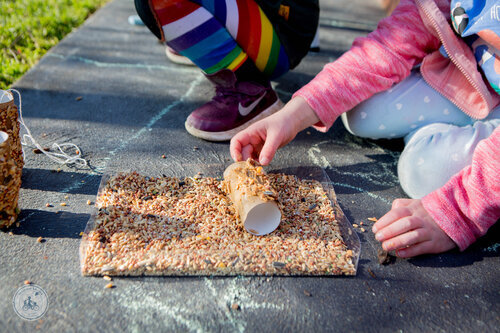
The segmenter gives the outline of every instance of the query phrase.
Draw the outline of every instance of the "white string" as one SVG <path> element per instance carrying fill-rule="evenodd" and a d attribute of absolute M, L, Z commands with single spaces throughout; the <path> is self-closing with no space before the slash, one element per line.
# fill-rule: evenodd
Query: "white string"
<path fill-rule="evenodd" d="M 30 147 L 36 147 L 44 154 L 52 160 L 60 164 L 71 164 L 73 163 L 79 166 L 84 167 L 88 165 L 86 160 L 82 156 L 82 152 L 80 148 L 75 144 L 71 143 L 65 143 L 59 144 L 55 142 L 52 145 L 51 149 L 60 151 L 58 152 L 53 152 L 44 150 L 42 146 L 38 143 L 32 135 L 29 129 L 25 123 L 22 114 L 22 105 L 21 94 L 15 89 L 9 89 L 9 91 L 14 92 L 18 94 L 19 102 L 19 112 L 20 124 L 23 126 L 27 133 L 22 136 L 21 144 Z M 70 155 L 64 152 L 63 148 L 67 148 L 72 147 L 75 151 L 75 155 Z M 31 144 L 26 141 L 29 140 Z"/>

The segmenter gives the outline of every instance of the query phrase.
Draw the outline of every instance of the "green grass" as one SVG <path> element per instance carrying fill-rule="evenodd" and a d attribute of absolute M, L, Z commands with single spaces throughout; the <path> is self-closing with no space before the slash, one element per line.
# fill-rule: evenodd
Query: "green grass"
<path fill-rule="evenodd" d="M 109 0 L 0 0 L 0 89 L 7 89 L 39 60 L 51 47 L 55 45 L 67 34 L 84 22 L 89 15 Z"/>

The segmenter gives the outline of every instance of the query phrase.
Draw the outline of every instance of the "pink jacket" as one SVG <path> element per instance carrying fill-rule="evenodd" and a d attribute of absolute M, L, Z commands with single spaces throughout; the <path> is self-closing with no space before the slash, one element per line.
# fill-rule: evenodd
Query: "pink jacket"
<path fill-rule="evenodd" d="M 374 94 L 388 89 L 408 76 L 415 65 L 421 64 L 421 73 L 428 84 L 450 100 L 471 117 L 478 119 L 485 118 L 492 109 L 500 103 L 500 97 L 485 83 L 477 69 L 477 63 L 471 50 L 460 38 L 455 35 L 448 21 L 450 15 L 449 0 L 402 0 L 391 16 L 380 21 L 377 29 L 366 37 L 356 39 L 350 50 L 334 62 L 327 64 L 319 74 L 308 84 L 293 95 L 303 97 L 315 111 L 322 122 L 315 125 L 318 130 L 327 131 L 339 115 L 351 109 Z M 441 43 L 445 48 L 450 58 L 445 58 L 439 51 Z"/>
<path fill-rule="evenodd" d="M 314 126 L 319 130 L 327 131 L 339 115 L 351 109 L 374 94 L 388 89 L 408 76 L 415 65 L 421 64 L 421 72 L 427 83 L 450 100 L 471 117 L 479 119 L 485 118 L 493 108 L 500 103 L 500 98 L 483 80 L 472 52 L 466 44 L 454 34 L 449 22 L 450 0 L 401 0 L 400 4 L 390 17 L 383 19 L 379 24 L 377 30 L 365 37 L 356 39 L 350 50 L 334 62 L 326 65 L 320 73 L 308 84 L 293 95 L 303 97 L 318 115 L 320 122 Z M 458 245 L 463 250 L 500 218 L 500 149 L 500 132 L 498 128 L 491 137 L 478 145 L 473 164 L 456 175 L 444 186 L 422 199 L 423 204 L 439 225 Z M 442 44 L 450 57 L 444 58 L 438 50 Z"/>
<path fill-rule="evenodd" d="M 486 139 L 479 143 L 474 152 L 472 164 L 462 170 L 454 176 L 442 187 L 426 196 L 422 200 L 422 204 L 441 228 L 458 246 L 462 251 L 478 238 L 486 233 L 489 228 L 500 218 L 500 126 Z"/>

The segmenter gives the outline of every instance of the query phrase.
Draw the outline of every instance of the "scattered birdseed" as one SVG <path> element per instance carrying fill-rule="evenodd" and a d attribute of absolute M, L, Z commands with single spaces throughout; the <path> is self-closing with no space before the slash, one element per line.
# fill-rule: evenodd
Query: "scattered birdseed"
<path fill-rule="evenodd" d="M 109 276 L 105 275 L 104 277 L 103 275 L 103 279 L 107 281 L 112 281 L 112 278 Z"/>
<path fill-rule="evenodd" d="M 48 259 L 48 256 L 44 256 L 43 259 L 46 260 Z"/>
<path fill-rule="evenodd" d="M 305 290 L 303 291 L 305 296 L 310 297 L 313 295 L 307 290 Z"/>
<path fill-rule="evenodd" d="M 367 270 L 370 275 L 372 278 L 376 278 L 376 276 L 373 271 L 369 268 Z"/>
<path fill-rule="evenodd" d="M 358 228 L 359 227 L 358 224 L 353 224 L 354 229 L 355 228 Z"/>
<path fill-rule="evenodd" d="M 194 152 L 195 151 L 199 149 L 199 147 L 195 146 L 193 148 Z"/>
<path fill-rule="evenodd" d="M 84 232 L 80 232 L 79 235 L 80 237 L 83 236 Z"/>
<path fill-rule="evenodd" d="M 240 306 L 236 303 L 233 303 L 231 306 L 232 309 L 235 310 L 240 310 Z"/>
<path fill-rule="evenodd" d="M 48 207 L 52 207 L 53 206 L 49 203 L 45 203 L 47 204 L 44 206 Z"/>
<path fill-rule="evenodd" d="M 110 289 L 115 287 L 113 283 L 109 282 L 111 283 L 106 284 L 105 287 L 106 289 Z"/>
<path fill-rule="evenodd" d="M 41 237 L 38 237 L 37 240 L 37 242 L 41 243 L 45 240 Z"/>
<path fill-rule="evenodd" d="M 30 285 L 31 283 L 31 281 L 27 280 L 25 280 L 24 283 L 26 285 Z"/>
<path fill-rule="evenodd" d="M 365 232 L 365 229 L 361 227 L 360 230 L 361 232 Z"/>
<path fill-rule="evenodd" d="M 91 200 L 87 200 L 87 205 L 92 205 L 92 201 Z"/>
<path fill-rule="evenodd" d="M 358 224 L 361 226 L 365 225 L 364 224 L 362 221 Z"/>
<path fill-rule="evenodd" d="M 63 202 L 62 203 L 61 201 L 60 206 L 67 206 L 67 203 Z"/>
<path fill-rule="evenodd" d="M 75 154 L 78 155 L 80 155 L 80 151 L 79 150 L 75 150 Z"/>
<path fill-rule="evenodd" d="M 306 131 L 307 136 L 308 135 L 311 135 L 311 132 L 310 131 Z"/>
<path fill-rule="evenodd" d="M 378 260 L 379 264 L 384 265 L 385 265 L 392 263 L 395 259 L 395 257 L 386 251 L 382 249 L 379 249 L 377 253 Z"/>
<path fill-rule="evenodd" d="M 375 217 L 369 217 L 371 218 L 367 218 L 367 220 L 374 222 L 377 222 L 379 220 Z"/>
<path fill-rule="evenodd" d="M 277 261 L 273 262 L 273 266 L 277 268 L 283 268 L 287 265 L 285 263 L 281 262 L 275 262 Z"/>
<path fill-rule="evenodd" d="M 83 99 L 83 97 L 81 96 L 79 96 L 74 99 L 77 101 L 79 101 Z"/>
<path fill-rule="evenodd" d="M 12 236 L 14 235 L 12 231 L 11 230 L 8 234 Z"/>
<path fill-rule="evenodd" d="M 273 275 L 355 275 L 353 251 L 348 249 L 342 238 L 335 208 L 319 182 L 310 180 L 301 180 L 294 176 L 279 174 L 268 174 L 271 187 L 280 190 L 275 193 L 277 203 L 282 213 L 282 223 L 271 235 L 255 236 L 245 230 L 227 194 L 224 181 L 206 177 L 196 180 L 190 177 L 182 179 L 171 177 L 145 177 L 135 173 L 119 173 L 109 178 L 101 187 L 95 204 L 96 210 L 91 229 L 82 239 L 82 260 L 81 267 L 83 275 Z M 307 208 L 314 202 L 318 206 L 312 211 Z M 157 193 L 152 197 L 153 190 Z"/>

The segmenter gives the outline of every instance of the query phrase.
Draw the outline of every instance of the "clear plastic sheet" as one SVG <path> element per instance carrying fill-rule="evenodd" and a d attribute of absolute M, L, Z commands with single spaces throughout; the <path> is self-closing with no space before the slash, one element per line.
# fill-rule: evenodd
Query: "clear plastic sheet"
<path fill-rule="evenodd" d="M 266 168 L 266 173 L 280 173 L 297 176 L 299 179 L 319 181 L 331 201 L 339 226 L 343 240 L 348 249 L 353 252 L 352 261 L 356 273 L 357 269 L 361 247 L 359 237 L 338 204 L 335 192 L 330 179 L 325 171 L 321 168 L 314 166 L 301 166 L 297 167 L 292 167 L 275 169 L 271 168 Z M 182 178 L 187 177 L 192 177 L 200 173 L 205 177 L 212 177 L 221 181 L 224 170 L 230 163 L 226 165 L 222 163 L 214 164 L 200 164 L 170 163 L 169 167 L 165 168 L 165 162 L 161 168 L 156 167 L 124 170 L 111 170 L 109 168 L 102 178 L 97 197 L 99 197 L 108 180 L 117 173 L 135 171 L 144 176 L 157 177 L 162 176 Z M 80 245 L 80 262 L 82 274 L 86 250 L 89 245 L 87 235 L 95 228 L 95 220 L 97 212 L 97 207 L 92 214 L 86 226 Z M 173 274 L 165 274 L 157 273 L 151 275 L 163 275 L 168 276 Z M 201 275 L 199 274 L 186 274 L 189 275 Z M 325 275 L 328 276 L 337 276 L 335 275 Z"/>

